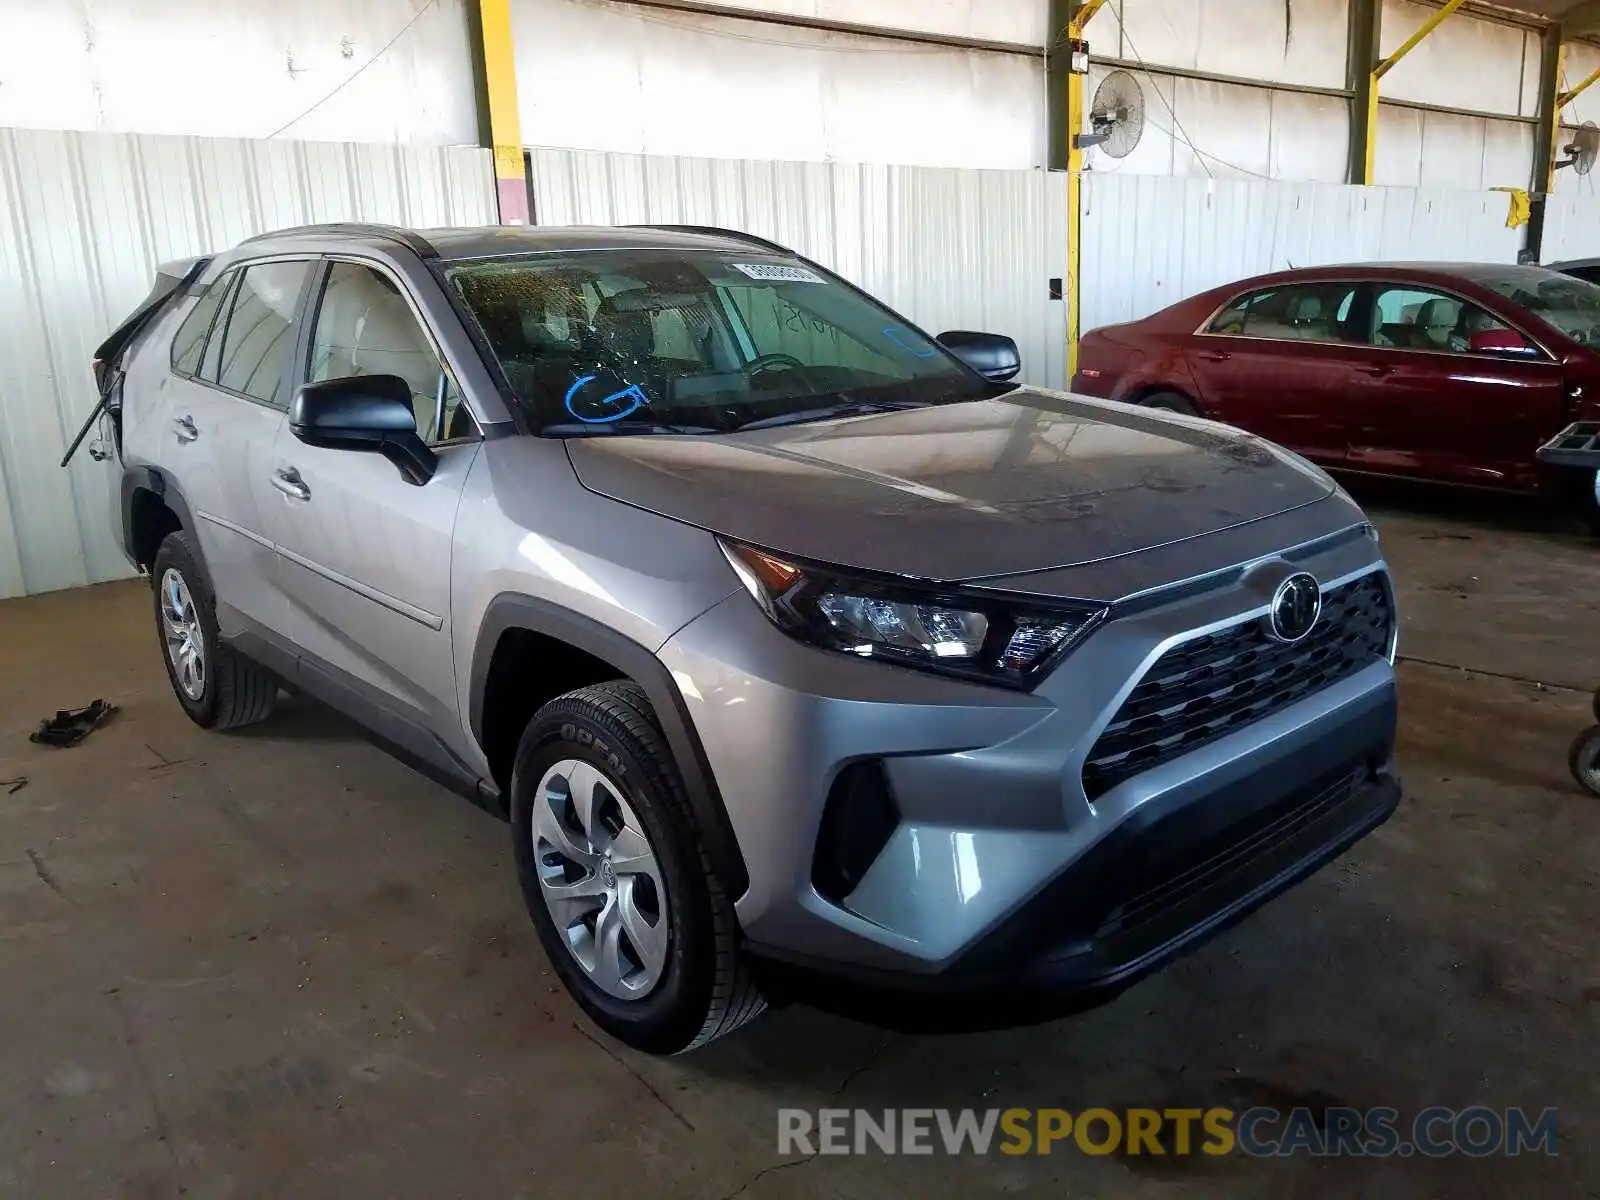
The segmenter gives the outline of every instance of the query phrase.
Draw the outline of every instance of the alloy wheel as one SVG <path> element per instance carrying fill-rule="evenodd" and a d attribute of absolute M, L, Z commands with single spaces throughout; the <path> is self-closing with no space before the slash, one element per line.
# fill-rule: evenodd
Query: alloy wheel
<path fill-rule="evenodd" d="M 191 594 L 181 573 L 169 567 L 164 573 L 161 582 L 161 603 L 160 607 L 162 630 L 169 660 L 179 687 L 190 700 L 199 702 L 205 694 L 207 668 L 203 630 Z"/>
<path fill-rule="evenodd" d="M 668 900 L 656 856 L 638 816 L 625 798 L 624 789 L 594 765 L 579 759 L 564 759 L 546 770 L 533 797 L 531 831 L 541 895 L 569 953 L 590 981 L 611 997 L 628 1000 L 646 997 L 660 981 L 666 965 L 670 931 Z"/>

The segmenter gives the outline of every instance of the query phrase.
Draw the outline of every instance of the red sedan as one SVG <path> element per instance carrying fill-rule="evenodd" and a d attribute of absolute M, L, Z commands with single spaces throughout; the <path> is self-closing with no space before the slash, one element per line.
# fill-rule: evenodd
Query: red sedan
<path fill-rule="evenodd" d="M 1376 264 L 1285 271 L 1216 288 L 1139 321 L 1097 329 L 1082 339 L 1074 392 L 1200 415 L 1255 432 L 1328 468 L 1530 492 L 1556 488 L 1582 506 L 1600 532 L 1600 474 L 1553 473 L 1535 463 L 1535 451 L 1572 421 L 1600 419 L 1600 286 L 1538 267 L 1485 264 Z"/>

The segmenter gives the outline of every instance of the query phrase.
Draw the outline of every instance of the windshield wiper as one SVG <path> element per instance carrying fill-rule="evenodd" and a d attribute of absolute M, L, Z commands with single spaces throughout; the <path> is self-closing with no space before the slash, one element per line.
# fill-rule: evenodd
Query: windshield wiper
<path fill-rule="evenodd" d="M 610 422 L 572 422 L 552 424 L 541 427 L 540 434 L 548 436 L 666 435 L 713 435 L 725 432 L 715 427 L 644 420 L 622 420 Z"/>
<path fill-rule="evenodd" d="M 756 420 L 736 426 L 734 431 L 749 431 L 844 417 L 870 415 L 923 408 L 931 406 L 929 401 L 880 402 L 846 402 L 824 407 L 799 411 Z"/>

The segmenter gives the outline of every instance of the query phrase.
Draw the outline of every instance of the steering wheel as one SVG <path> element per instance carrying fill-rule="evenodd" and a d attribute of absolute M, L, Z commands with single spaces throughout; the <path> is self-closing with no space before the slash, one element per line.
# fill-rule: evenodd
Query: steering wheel
<path fill-rule="evenodd" d="M 782 369 L 794 370 L 804 374 L 806 370 L 805 364 L 793 356 L 782 353 L 770 353 L 757 357 L 742 369 L 752 385 L 758 376 L 773 370 Z"/>

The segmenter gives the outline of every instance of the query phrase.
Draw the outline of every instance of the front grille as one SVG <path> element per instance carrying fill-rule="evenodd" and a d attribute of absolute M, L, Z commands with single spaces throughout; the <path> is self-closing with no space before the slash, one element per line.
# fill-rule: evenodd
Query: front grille
<path fill-rule="evenodd" d="M 1312 633 L 1291 646 L 1271 638 L 1255 620 L 1180 644 L 1163 655 L 1134 689 L 1095 744 L 1084 766 L 1083 783 L 1091 801 L 1129 778 L 1178 757 L 1279 710 L 1387 656 L 1393 628 L 1393 609 L 1381 571 L 1324 592 L 1321 614 Z"/>

